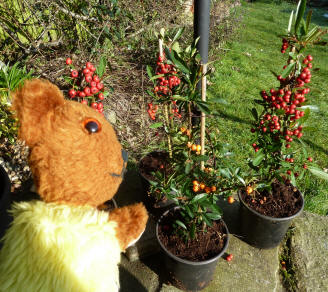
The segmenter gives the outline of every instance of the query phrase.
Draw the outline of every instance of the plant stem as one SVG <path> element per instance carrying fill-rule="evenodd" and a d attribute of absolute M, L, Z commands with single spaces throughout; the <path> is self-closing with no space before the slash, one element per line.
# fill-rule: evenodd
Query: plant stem
<path fill-rule="evenodd" d="M 164 112 L 165 126 L 167 131 L 170 132 L 169 122 L 168 109 L 168 105 L 166 102 L 164 105 Z M 167 133 L 168 146 L 169 156 L 170 160 L 172 157 L 172 147 L 170 133 Z"/>

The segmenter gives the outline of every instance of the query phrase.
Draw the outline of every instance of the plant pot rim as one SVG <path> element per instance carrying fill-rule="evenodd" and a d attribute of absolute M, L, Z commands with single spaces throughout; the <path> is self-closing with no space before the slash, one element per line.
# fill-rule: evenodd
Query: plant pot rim
<path fill-rule="evenodd" d="M 5 199 L 6 201 L 5 194 L 10 194 L 10 189 L 11 183 L 8 175 L 5 169 L 0 165 L 0 175 L 2 182 L 3 180 L 3 185 L 1 187 L 0 196 L 0 200 L 1 204 Z"/>
<path fill-rule="evenodd" d="M 170 257 L 179 262 L 190 265 L 197 266 L 205 265 L 211 263 L 215 261 L 223 255 L 227 248 L 229 243 L 229 232 L 227 227 L 225 223 L 222 218 L 220 219 L 224 225 L 226 232 L 227 238 L 224 246 L 220 253 L 213 257 L 207 260 L 201 261 L 193 261 L 182 259 L 178 257 L 173 254 L 168 250 L 167 249 L 160 240 L 158 234 L 158 230 L 159 224 L 162 218 L 168 213 L 173 210 L 179 209 L 180 207 L 179 206 L 175 206 L 164 212 L 161 217 L 160 217 L 156 223 L 156 237 L 161 247 Z"/>
<path fill-rule="evenodd" d="M 244 207 L 245 207 L 251 212 L 264 219 L 268 220 L 275 221 L 279 222 L 286 221 L 290 220 L 296 217 L 303 211 L 304 207 L 304 198 L 302 194 L 297 187 L 297 191 L 299 192 L 300 196 L 302 199 L 302 206 L 299 211 L 294 214 L 294 215 L 286 217 L 280 217 L 280 218 L 264 215 L 256 211 L 248 206 L 243 200 L 241 196 L 241 190 L 238 190 L 238 194 L 239 200 Z"/>

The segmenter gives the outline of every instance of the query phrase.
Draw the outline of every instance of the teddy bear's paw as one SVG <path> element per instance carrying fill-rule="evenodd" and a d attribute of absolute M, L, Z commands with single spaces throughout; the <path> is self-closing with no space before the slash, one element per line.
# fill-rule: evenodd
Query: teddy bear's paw
<path fill-rule="evenodd" d="M 146 222 L 147 224 L 148 217 L 146 209 L 142 203 L 131 205 L 116 209 L 111 212 L 109 216 L 109 220 L 117 222 L 116 235 L 120 244 L 122 250 L 124 250 L 129 246 L 136 242 L 140 238 L 146 227 Z"/>

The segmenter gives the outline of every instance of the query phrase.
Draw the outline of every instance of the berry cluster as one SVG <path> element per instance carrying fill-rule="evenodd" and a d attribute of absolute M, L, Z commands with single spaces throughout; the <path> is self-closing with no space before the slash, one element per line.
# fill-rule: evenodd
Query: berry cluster
<path fill-rule="evenodd" d="M 149 117 L 153 120 L 157 119 L 156 118 L 156 113 L 158 109 L 158 105 L 154 105 L 151 103 L 148 104 L 148 109 L 147 111 L 149 115 Z"/>
<path fill-rule="evenodd" d="M 214 185 L 210 187 L 205 185 L 205 183 L 203 182 L 199 182 L 196 180 L 195 180 L 191 183 L 193 183 L 193 191 L 195 192 L 204 191 L 208 194 L 211 193 L 215 193 L 217 189 Z"/>
<path fill-rule="evenodd" d="M 289 47 L 289 45 L 288 41 L 284 38 L 282 40 L 282 44 L 281 53 L 285 53 L 287 48 Z"/>
<path fill-rule="evenodd" d="M 157 60 L 156 75 L 163 75 L 165 76 L 158 77 L 156 86 L 154 88 L 154 92 L 159 95 L 170 96 L 172 95 L 172 92 L 176 86 L 178 86 L 181 82 L 182 81 L 178 78 L 176 69 L 174 65 L 168 64 L 165 63 L 165 57 L 163 56 L 159 56 Z"/>
<path fill-rule="evenodd" d="M 98 75 L 95 74 L 96 69 L 94 65 L 90 62 L 86 62 L 85 66 L 80 70 L 76 70 L 72 64 L 71 58 L 67 58 L 65 63 L 71 67 L 71 71 L 70 75 L 72 80 L 72 88 L 68 92 L 70 98 L 72 99 L 76 98 L 80 103 L 88 105 L 103 115 L 104 107 L 102 101 L 104 98 L 104 85 L 101 81 Z"/>

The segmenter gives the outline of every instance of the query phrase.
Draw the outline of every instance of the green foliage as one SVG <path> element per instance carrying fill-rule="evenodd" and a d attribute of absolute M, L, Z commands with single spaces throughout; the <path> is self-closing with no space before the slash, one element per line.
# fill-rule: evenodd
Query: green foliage
<path fill-rule="evenodd" d="M 287 48 L 290 47 L 289 57 L 282 73 L 276 77 L 280 81 L 280 85 L 277 89 L 271 88 L 270 92 L 262 91 L 261 95 L 263 99 L 254 101 L 262 107 L 260 114 L 255 107 L 251 110 L 253 116 L 256 121 L 252 130 L 256 134 L 257 142 L 252 145 L 256 153 L 254 158 L 249 161 L 249 165 L 255 174 L 251 181 L 260 184 L 264 183 L 269 185 L 274 179 L 283 180 L 289 180 L 295 187 L 298 181 L 304 177 L 305 171 L 308 167 L 311 173 L 323 179 L 328 180 L 328 175 L 313 164 L 313 158 L 308 156 L 304 143 L 301 139 L 303 135 L 302 130 L 307 128 L 307 123 L 310 113 L 309 101 L 307 95 L 311 90 L 306 86 L 310 83 L 312 75 L 310 71 L 312 64 L 313 57 L 311 55 L 305 56 L 305 48 L 310 45 L 318 44 L 321 36 L 328 32 L 315 27 L 308 33 L 311 16 L 311 11 L 308 14 L 306 23 L 304 20 L 306 1 L 301 0 L 298 5 L 296 13 L 291 13 L 287 31 L 288 33 L 283 40 L 283 44 L 281 52 L 285 53 Z M 294 21 L 294 30 L 292 33 L 290 28 Z M 313 35 L 311 31 L 315 32 Z"/>
<path fill-rule="evenodd" d="M 17 124 L 17 119 L 15 119 L 7 104 L 3 103 L 0 103 L 0 140 L 7 138 L 9 142 L 9 143 L 14 144 L 16 140 L 17 136 L 17 129 L 18 131 Z"/>
<path fill-rule="evenodd" d="M 16 62 L 13 66 L 9 66 L 9 64 L 5 65 L 4 63 L 0 61 L 0 93 L 1 103 L 4 103 L 9 102 L 10 96 L 10 92 L 14 91 L 20 85 L 27 79 L 31 78 L 33 73 L 32 71 L 28 72 L 27 71 L 25 65 L 23 68 L 19 68 L 19 62 Z"/>
<path fill-rule="evenodd" d="M 10 105 L 10 93 L 20 86 L 25 80 L 31 78 L 33 71 L 27 72 L 25 65 L 23 68 L 19 68 L 19 61 L 12 66 L 6 65 L 0 61 L 0 139 L 7 138 L 9 142 L 13 144 L 15 142 L 17 135 L 17 121 L 10 110 L 9 103 Z"/>

